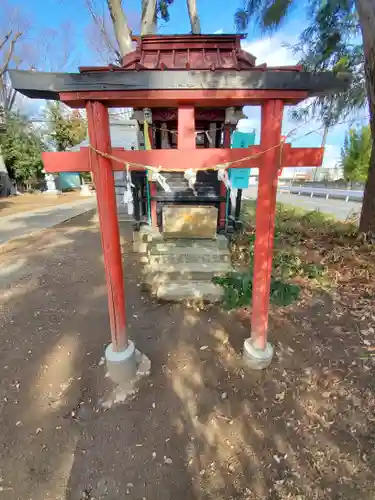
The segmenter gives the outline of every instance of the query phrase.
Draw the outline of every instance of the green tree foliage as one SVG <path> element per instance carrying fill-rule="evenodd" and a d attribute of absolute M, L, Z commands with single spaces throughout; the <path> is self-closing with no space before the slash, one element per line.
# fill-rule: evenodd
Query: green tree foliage
<path fill-rule="evenodd" d="M 58 151 L 64 151 L 81 142 L 85 139 L 87 132 L 87 126 L 86 122 L 78 111 L 71 111 L 59 102 L 51 101 L 47 105 L 45 115 L 47 126 L 46 134 L 49 143 Z"/>
<path fill-rule="evenodd" d="M 19 114 L 13 113 L 8 116 L 5 133 L 0 135 L 0 146 L 6 167 L 11 178 L 15 179 L 19 185 L 23 185 L 29 187 L 32 182 L 42 177 L 42 171 L 43 167 L 41 159 L 41 154 L 45 147 L 41 135 L 26 118 Z"/>
<path fill-rule="evenodd" d="M 170 21 L 169 6 L 173 4 L 173 0 L 158 0 L 157 3 L 157 16 L 161 18 L 163 21 L 168 22 Z"/>
<path fill-rule="evenodd" d="M 371 135 L 371 131 L 369 126 L 365 126 L 360 129 L 350 129 L 345 138 L 344 145 L 341 152 L 341 164 L 344 170 L 345 179 L 349 181 L 366 181 L 368 175 L 369 163 L 371 155 L 372 142 Z"/>
<path fill-rule="evenodd" d="M 329 128 L 339 121 L 366 105 L 366 88 L 365 83 L 363 46 L 360 37 L 360 26 L 353 0 L 329 0 L 325 1 L 317 0 L 307 0 L 308 17 L 311 23 L 300 34 L 297 44 L 289 47 L 299 58 L 298 62 L 307 71 L 315 72 L 322 71 L 332 71 L 337 74 L 344 73 L 351 73 L 352 81 L 348 91 L 328 96 L 317 97 L 306 106 L 293 110 L 293 117 L 299 120 L 307 120 L 313 117 L 320 117 L 325 127 Z M 238 9 L 235 15 L 236 28 L 240 31 L 245 30 L 252 18 L 256 20 L 264 31 L 272 31 L 278 29 L 289 13 L 301 4 L 295 0 L 246 0 L 244 9 Z"/>
<path fill-rule="evenodd" d="M 321 119 L 325 128 L 325 137 L 329 128 L 346 116 L 352 116 L 354 111 L 367 105 L 370 113 L 370 127 L 373 144 L 375 140 L 375 32 L 373 27 L 375 22 L 375 13 L 374 0 L 307 0 L 303 2 L 296 0 L 244 0 L 244 6 L 236 12 L 235 21 L 238 31 L 245 30 L 251 20 L 256 21 L 265 32 L 277 29 L 294 8 L 308 8 L 308 25 L 301 34 L 294 49 L 300 56 L 300 61 L 307 71 L 333 71 L 339 76 L 344 72 L 351 72 L 352 82 L 348 91 L 326 97 L 318 97 L 303 108 L 296 110 L 295 117 L 301 119 L 308 119 L 315 115 Z M 360 223 L 360 232 L 375 232 L 375 147 L 369 161 L 368 175 L 365 188 Z"/>
<path fill-rule="evenodd" d="M 359 27 L 358 18 L 354 9 L 348 6 L 349 2 L 341 2 L 337 7 L 327 2 L 324 7 L 312 9 L 311 15 L 312 23 L 300 35 L 297 45 L 293 48 L 295 53 L 300 56 L 300 62 L 305 70 L 314 72 L 321 71 L 332 71 L 337 74 L 344 73 L 350 73 L 352 78 L 351 83 L 347 91 L 328 96 L 319 97 L 314 100 L 310 106 L 301 109 L 305 116 L 319 116 L 328 129 L 340 120 L 352 117 L 354 112 L 360 108 L 364 108 L 367 102 L 364 66 L 364 56 Z"/>

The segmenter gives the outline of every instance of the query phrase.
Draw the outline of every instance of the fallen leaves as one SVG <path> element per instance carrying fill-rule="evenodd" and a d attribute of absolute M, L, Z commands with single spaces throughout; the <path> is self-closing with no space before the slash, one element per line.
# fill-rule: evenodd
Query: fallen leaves
<path fill-rule="evenodd" d="M 284 400 L 285 396 L 285 391 L 282 392 L 277 394 L 276 394 L 275 398 L 277 398 L 275 399 L 281 402 Z"/>

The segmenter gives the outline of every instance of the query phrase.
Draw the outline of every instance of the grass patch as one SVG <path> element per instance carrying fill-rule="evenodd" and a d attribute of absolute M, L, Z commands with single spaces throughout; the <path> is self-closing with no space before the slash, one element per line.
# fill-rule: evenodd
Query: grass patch
<path fill-rule="evenodd" d="M 214 282 L 222 286 L 224 290 L 223 304 L 224 308 L 229 310 L 244 307 L 251 303 L 252 293 L 252 272 L 232 272 L 223 277 L 218 277 L 214 278 Z M 300 293 L 300 286 L 288 283 L 272 278 L 271 283 L 270 297 L 271 303 L 280 306 L 288 306 L 297 299 Z"/>
<path fill-rule="evenodd" d="M 357 234 L 357 226 L 353 217 L 346 222 L 340 222 L 332 216 L 316 210 L 309 211 L 287 204 L 277 203 L 276 210 L 275 235 L 284 237 L 289 236 L 295 236 L 298 240 L 305 236 L 313 236 L 318 237 L 322 235 L 326 237 L 339 238 L 355 238 Z M 243 203 L 242 217 L 245 227 L 245 232 L 251 230 L 255 229 L 255 224 L 256 200 L 248 200 Z"/>
<path fill-rule="evenodd" d="M 288 306 L 299 297 L 301 288 L 329 288 L 331 284 L 327 263 L 337 258 L 336 246 L 354 245 L 357 229 L 356 225 L 352 222 L 343 223 L 330 216 L 317 211 L 307 211 L 293 206 L 277 203 L 273 264 L 270 296 L 271 302 L 280 306 Z M 255 236 L 255 223 L 256 201 L 246 201 L 243 206 L 244 232 L 235 236 L 231 248 L 233 266 L 242 269 L 219 278 L 214 281 L 224 287 L 224 308 L 231 309 L 247 306 L 251 303 Z"/>

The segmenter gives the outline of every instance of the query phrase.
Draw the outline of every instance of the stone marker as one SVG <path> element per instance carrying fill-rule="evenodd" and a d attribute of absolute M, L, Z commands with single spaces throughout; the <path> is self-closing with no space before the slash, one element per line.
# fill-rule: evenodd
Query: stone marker
<path fill-rule="evenodd" d="M 42 192 L 44 193 L 42 194 L 54 195 L 58 195 L 63 193 L 56 187 L 55 175 L 51 174 L 45 174 L 46 186 L 46 190 Z"/>
<path fill-rule="evenodd" d="M 163 234 L 165 238 L 197 238 L 216 239 L 216 234 L 218 213 L 218 209 L 212 206 L 198 206 L 172 205 L 174 206 L 163 207 Z"/>

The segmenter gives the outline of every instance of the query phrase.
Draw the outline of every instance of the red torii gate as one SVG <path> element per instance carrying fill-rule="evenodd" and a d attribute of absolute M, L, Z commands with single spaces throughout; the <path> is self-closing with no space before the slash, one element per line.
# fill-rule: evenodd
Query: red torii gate
<path fill-rule="evenodd" d="M 271 68 L 255 66 L 255 58 L 249 54 L 244 56 L 239 44 L 240 37 L 233 35 L 208 36 L 191 35 L 182 37 L 165 37 L 155 36 L 143 37 L 137 50 L 124 58 L 124 68 L 83 68 L 80 74 L 44 74 L 33 72 L 11 71 L 13 87 L 29 97 L 59 99 L 72 108 L 86 108 L 91 148 L 83 148 L 76 152 L 42 153 L 46 172 L 92 172 L 96 188 L 98 208 L 108 294 L 109 313 L 113 351 L 120 353 L 128 348 L 126 328 L 124 285 L 113 171 L 124 170 L 124 164 L 128 163 L 131 169 L 139 169 L 139 165 L 162 167 L 162 170 L 207 169 L 248 157 L 245 161 L 234 163 L 231 168 L 258 167 L 259 171 L 251 328 L 251 338 L 245 342 L 245 354 L 255 368 L 267 366 L 272 359 L 272 348 L 267 341 L 268 317 L 278 174 L 279 168 L 305 166 L 313 167 L 322 165 L 324 148 L 294 148 L 282 141 L 281 130 L 285 104 L 296 104 L 313 95 L 345 89 L 345 82 L 329 73 L 311 74 L 302 72 L 300 67 Z M 168 107 L 178 108 L 178 149 L 164 149 L 148 151 L 132 151 L 111 147 L 109 128 L 108 107 L 121 107 L 139 108 Z M 196 149 L 195 136 L 195 107 L 229 107 L 246 105 L 261 105 L 261 137 L 259 146 L 252 146 L 247 149 Z M 173 54 L 182 38 L 182 46 L 188 49 L 190 59 L 182 70 L 170 69 L 160 63 L 160 40 L 172 40 Z M 198 58 L 192 57 L 194 50 L 203 53 L 210 50 L 224 66 L 199 68 Z M 158 62 L 153 71 L 142 65 L 142 51 L 147 43 L 158 52 Z M 219 41 L 231 44 L 231 53 L 238 63 L 235 69 L 223 63 Z M 239 66 L 245 56 L 247 65 L 244 69 Z"/>

